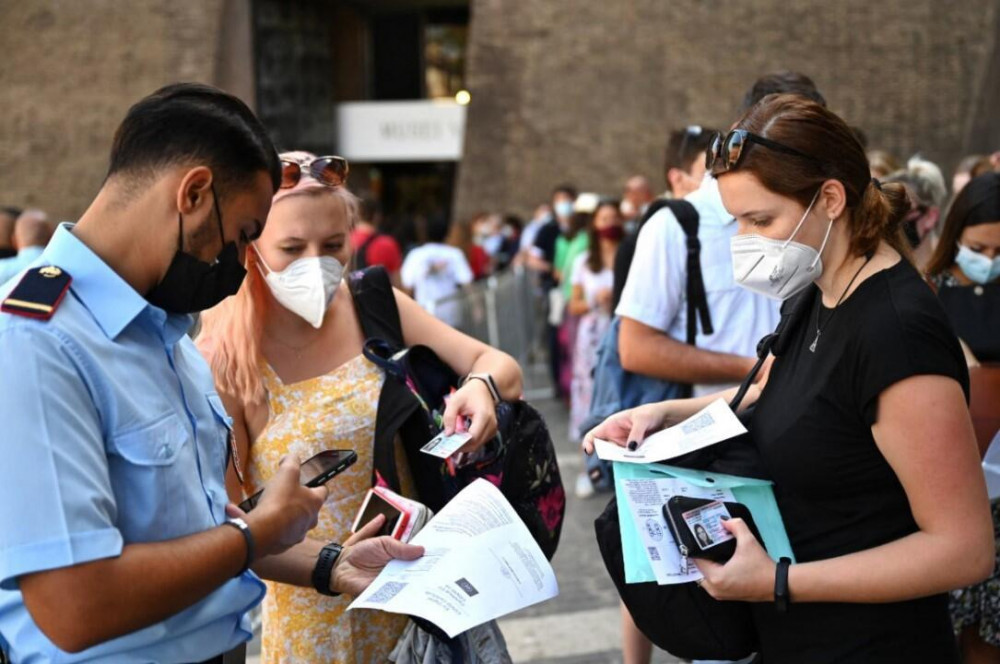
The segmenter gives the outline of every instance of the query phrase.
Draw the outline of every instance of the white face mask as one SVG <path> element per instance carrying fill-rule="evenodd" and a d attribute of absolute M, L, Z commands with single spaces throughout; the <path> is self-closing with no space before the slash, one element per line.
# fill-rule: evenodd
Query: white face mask
<path fill-rule="evenodd" d="M 300 258 L 294 261 L 281 271 L 274 271 L 268 266 L 258 250 L 259 263 L 267 268 L 267 272 L 260 270 L 275 299 L 285 308 L 301 317 L 315 328 L 319 329 L 326 312 L 336 293 L 342 279 L 344 267 L 337 259 L 328 256 Z"/>
<path fill-rule="evenodd" d="M 751 234 L 731 237 L 731 251 L 735 281 L 741 286 L 749 290 L 775 299 L 784 300 L 798 292 L 820 277 L 823 268 L 821 258 L 832 229 L 833 220 L 831 219 L 822 244 L 818 251 L 810 246 L 793 241 L 818 199 L 818 191 L 789 239 L 782 241 Z"/>
<path fill-rule="evenodd" d="M 967 277 L 972 281 L 979 284 L 985 284 L 1000 278 L 1000 256 L 992 259 L 963 245 L 959 244 L 955 260 L 958 266 Z"/>

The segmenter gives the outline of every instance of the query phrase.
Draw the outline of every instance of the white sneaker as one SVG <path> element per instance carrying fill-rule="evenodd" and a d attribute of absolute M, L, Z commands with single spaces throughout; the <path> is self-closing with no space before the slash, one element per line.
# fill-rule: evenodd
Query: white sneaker
<path fill-rule="evenodd" d="M 577 498 L 584 499 L 591 497 L 596 493 L 592 482 L 586 473 L 581 473 L 577 478 L 575 486 L 575 494 Z"/>

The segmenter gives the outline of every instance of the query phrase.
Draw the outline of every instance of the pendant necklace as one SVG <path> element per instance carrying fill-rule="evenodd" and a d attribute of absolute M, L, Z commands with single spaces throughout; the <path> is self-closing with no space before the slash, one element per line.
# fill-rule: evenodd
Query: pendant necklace
<path fill-rule="evenodd" d="M 866 256 L 866 260 L 851 279 L 832 310 L 830 316 L 825 323 L 820 323 L 820 315 L 823 309 L 822 302 L 822 293 L 820 293 L 820 300 L 816 316 L 816 335 L 812 343 L 809 347 L 810 352 L 815 353 L 821 336 L 821 328 L 827 326 L 832 319 L 840 305 L 860 274 L 873 257 L 874 253 L 870 251 Z"/>

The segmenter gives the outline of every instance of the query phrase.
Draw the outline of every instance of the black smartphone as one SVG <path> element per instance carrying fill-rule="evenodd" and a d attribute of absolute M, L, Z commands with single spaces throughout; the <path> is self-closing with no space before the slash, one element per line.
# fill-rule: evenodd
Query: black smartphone
<path fill-rule="evenodd" d="M 304 486 L 312 488 L 324 485 L 331 479 L 353 465 L 357 460 L 357 454 L 352 450 L 326 450 L 315 455 L 301 464 L 300 469 L 300 481 Z M 264 490 L 262 489 L 239 504 L 240 509 L 248 513 L 257 505 Z"/>

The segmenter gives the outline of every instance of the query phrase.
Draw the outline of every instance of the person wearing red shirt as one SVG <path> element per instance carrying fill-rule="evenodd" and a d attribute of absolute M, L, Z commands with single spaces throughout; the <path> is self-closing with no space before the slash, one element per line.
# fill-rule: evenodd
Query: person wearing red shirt
<path fill-rule="evenodd" d="M 394 287 L 401 287 L 400 274 L 403 258 L 401 248 L 393 236 L 379 232 L 381 213 L 377 202 L 367 197 L 362 197 L 359 202 L 359 221 L 350 234 L 350 240 L 355 252 L 355 267 L 359 269 L 374 265 L 380 265 L 386 268 Z"/>

